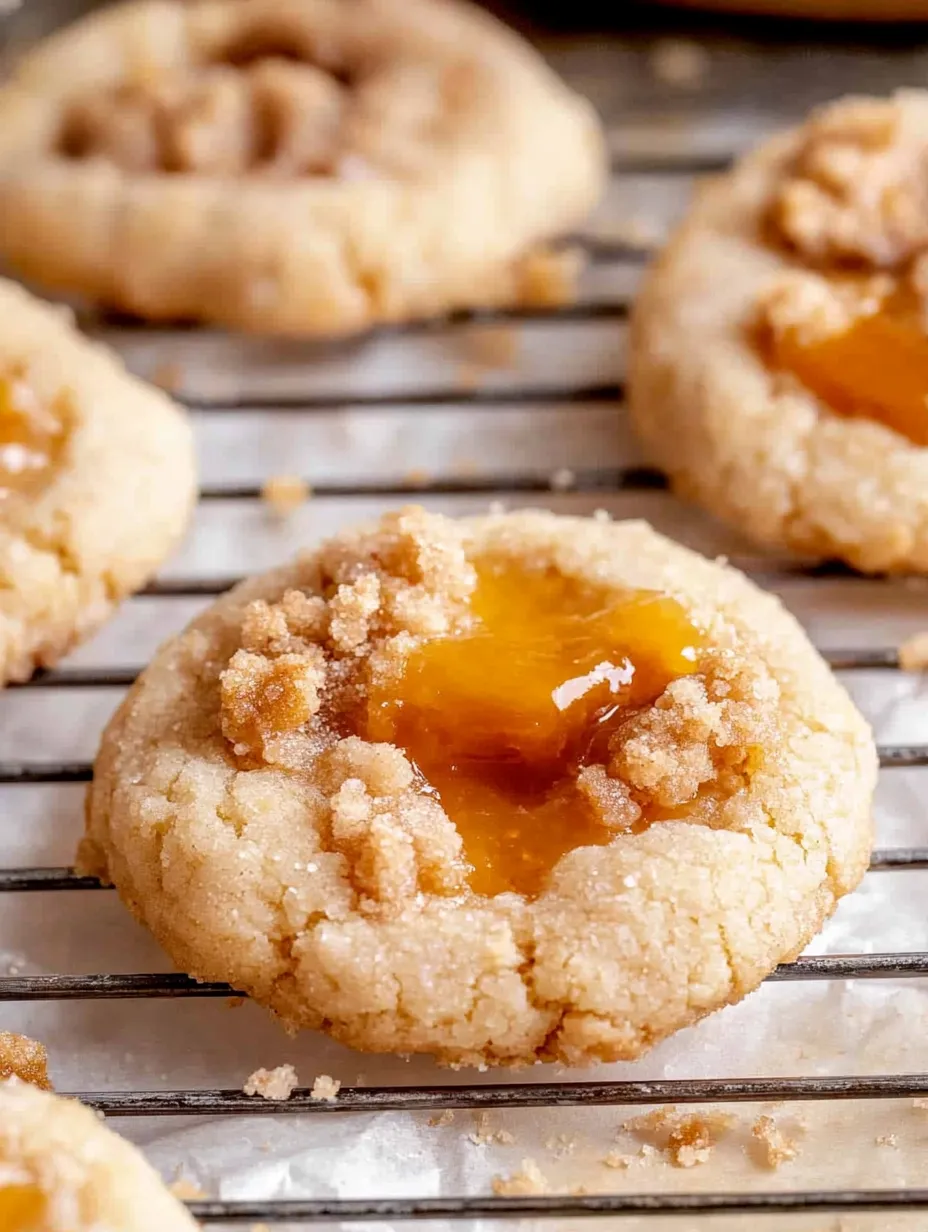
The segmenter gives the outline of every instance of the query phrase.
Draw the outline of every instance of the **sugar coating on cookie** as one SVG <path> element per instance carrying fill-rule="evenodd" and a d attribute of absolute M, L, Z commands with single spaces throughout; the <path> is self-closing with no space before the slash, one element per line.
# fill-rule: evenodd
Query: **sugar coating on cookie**
<path fill-rule="evenodd" d="M 738 573 L 674 545 L 642 523 L 606 523 L 526 511 L 454 521 L 412 507 L 336 537 L 317 550 L 228 594 L 163 649 L 135 685 L 104 735 L 90 794 L 81 866 L 109 880 L 185 971 L 245 990 L 291 1025 L 323 1029 L 358 1049 L 432 1053 L 455 1065 L 632 1058 L 667 1034 L 748 993 L 779 962 L 798 953 L 868 866 L 875 753 L 867 726 L 790 615 Z"/>
<path fill-rule="evenodd" d="M 605 179 L 604 144 L 594 110 L 560 81 L 531 47 L 483 11 L 458 0 L 133 0 L 87 17 L 31 51 L 0 95 L 0 252 L 28 277 L 152 318 L 190 318 L 291 335 L 334 334 L 475 305 L 551 301 L 564 295 L 563 262 L 544 255 L 548 241 L 575 228 L 600 195 Z"/>
<path fill-rule="evenodd" d="M 35 300 L 18 286 L 0 280 L 0 659 L 0 681 L 25 679 L 38 667 L 49 666 L 111 614 L 119 600 L 144 584 L 179 540 L 196 494 L 192 435 L 183 413 L 164 395 L 128 374 L 113 354 L 83 338 L 59 310 Z"/>
<path fill-rule="evenodd" d="M 888 99 L 848 98 L 817 111 L 802 127 L 770 141 L 703 190 L 646 283 L 634 313 L 629 380 L 631 414 L 651 458 L 667 470 L 676 487 L 764 543 L 793 548 L 816 557 L 838 557 L 867 572 L 928 570 L 928 175 L 928 93 L 908 90 Z"/>
<path fill-rule="evenodd" d="M 0 1031 L 0 1081 L 14 1077 L 44 1090 L 52 1090 L 48 1072 L 48 1058 L 46 1050 L 40 1043 L 22 1035 Z"/>
<path fill-rule="evenodd" d="M 197 1224 L 168 1192 L 157 1175 L 135 1148 L 105 1127 L 95 1114 L 75 1101 L 56 1097 L 14 1079 L 0 1080 L 0 1226 L 7 1232 L 103 1232 L 109 1228 L 121 1232 L 194 1232 Z"/>

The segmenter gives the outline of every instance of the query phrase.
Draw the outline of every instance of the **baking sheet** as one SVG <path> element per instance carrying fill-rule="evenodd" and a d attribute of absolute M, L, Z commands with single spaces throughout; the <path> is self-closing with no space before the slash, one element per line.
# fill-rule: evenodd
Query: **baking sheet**
<path fill-rule="evenodd" d="M 818 54 L 748 48 L 738 57 L 724 40 L 712 49 L 719 75 L 690 97 L 647 78 L 645 47 L 582 38 L 551 45 L 552 57 L 611 113 L 626 107 L 628 123 L 613 123 L 613 146 L 623 158 L 668 158 L 677 170 L 623 170 L 589 231 L 599 256 L 585 276 L 581 299 L 597 308 L 548 320 L 409 329 L 333 348 L 230 339 L 217 333 L 95 326 L 143 376 L 170 375 L 185 396 L 211 406 L 194 412 L 203 487 L 210 489 L 185 544 L 162 574 L 167 580 L 222 579 L 268 567 L 343 525 L 397 504 L 376 489 L 407 483 L 426 506 L 455 514 L 485 509 L 489 501 L 649 519 L 661 530 L 709 554 L 723 554 L 764 576 L 824 649 L 891 647 L 928 625 L 928 586 L 919 582 L 804 577 L 663 492 L 543 491 L 528 497 L 505 490 L 513 475 L 570 489 L 570 476 L 639 463 L 621 407 L 626 307 L 642 267 L 626 249 L 660 236 L 683 208 L 693 180 L 685 159 L 739 148 L 779 118 L 764 82 L 781 72 L 780 108 L 823 89 Z M 533 1159 L 554 1191 L 624 1192 L 877 1187 L 926 1183 L 928 1112 L 909 1101 L 729 1107 L 736 1120 L 703 1164 L 679 1170 L 657 1155 L 616 1171 L 601 1161 L 612 1152 L 635 1154 L 646 1142 L 620 1127 L 641 1108 L 492 1112 L 488 1126 L 464 1111 L 436 1127 L 426 1114 L 308 1114 L 250 1118 L 113 1120 L 114 1127 L 141 1144 L 169 1180 L 182 1175 L 210 1195 L 224 1198 L 420 1196 L 488 1193 L 494 1180 Z M 194 1001 L 0 1003 L 0 1028 L 24 1031 L 46 1042 L 60 1091 L 240 1087 L 254 1068 L 292 1062 L 305 1085 L 325 1072 L 350 1085 L 491 1083 L 495 1076 L 441 1071 L 426 1060 L 358 1056 L 315 1034 L 290 1040 L 256 1006 Z M 660 1046 L 642 1062 L 571 1073 L 545 1066 L 504 1076 L 510 1081 L 879 1073 L 928 1071 L 928 985 L 919 980 L 777 983 Z M 0 894 L 0 974 L 166 971 L 171 965 L 109 892 Z M 92 758 L 100 729 L 122 694 L 118 688 L 16 689 L 0 695 L 0 761 Z M 928 949 L 928 871 L 874 872 L 840 910 L 812 950 L 837 953 Z M 0 786 L 0 866 L 69 865 L 81 827 L 81 786 Z M 151 594 L 128 602 L 106 630 L 68 661 L 84 668 L 136 668 L 209 599 Z M 928 682 L 899 672 L 858 672 L 844 677 L 882 742 L 928 743 Z M 877 846 L 925 845 L 927 769 L 884 771 L 877 798 Z M 276 520 L 258 500 L 223 493 L 293 470 L 305 475 L 319 492 L 287 521 Z M 921 49 L 907 48 L 905 57 L 843 52 L 831 69 L 843 81 L 855 64 L 856 88 L 912 76 L 928 64 Z M 817 1230 L 923 1228 L 926 1216 L 764 1217 L 762 1227 Z M 760 1114 L 772 1115 L 798 1147 L 798 1158 L 773 1171 L 764 1166 L 750 1128 Z M 744 1219 L 618 1220 L 623 1229 L 731 1229 Z M 500 492 L 435 492 L 430 486 L 466 488 L 475 477 L 499 484 Z M 303 400 L 310 408 L 269 409 L 274 400 Z M 802 80 L 805 89 L 788 92 L 782 82 Z"/>

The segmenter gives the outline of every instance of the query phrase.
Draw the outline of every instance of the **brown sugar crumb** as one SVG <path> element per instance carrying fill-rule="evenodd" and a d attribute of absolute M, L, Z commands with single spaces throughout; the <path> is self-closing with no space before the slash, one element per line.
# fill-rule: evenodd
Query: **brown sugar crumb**
<path fill-rule="evenodd" d="M 52 1085 L 48 1076 L 47 1067 L 48 1059 L 46 1050 L 43 1045 L 24 1036 L 0 1031 L 0 1080 L 15 1077 L 42 1090 L 52 1090 Z"/>
<path fill-rule="evenodd" d="M 247 998 L 242 996 L 234 996 L 226 999 L 226 1008 L 231 1010 L 241 1008 L 246 1002 Z"/>
<path fill-rule="evenodd" d="M 760 1144 L 762 1160 L 767 1168 L 775 1169 L 797 1157 L 798 1148 L 794 1140 L 790 1139 L 777 1124 L 774 1118 L 767 1116 L 760 1116 L 752 1126 L 752 1135 Z"/>
<path fill-rule="evenodd" d="M 898 656 L 900 668 L 905 671 L 918 672 L 928 670 L 928 631 L 922 631 L 906 639 L 899 647 Z"/>
<path fill-rule="evenodd" d="M 882 1147 L 886 1147 L 895 1149 L 898 1148 L 898 1139 L 896 1134 L 890 1133 L 891 1134 L 880 1135 L 875 1138 L 875 1145 Z"/>
<path fill-rule="evenodd" d="M 341 1088 L 341 1081 L 326 1074 L 322 1074 L 315 1077 L 310 1094 L 312 1101 L 334 1103 Z"/>
<path fill-rule="evenodd" d="M 309 499 L 312 493 L 311 487 L 302 477 L 291 475 L 271 476 L 262 486 L 261 497 L 275 517 L 287 518 Z"/>
<path fill-rule="evenodd" d="M 549 1185 L 547 1179 L 541 1171 L 535 1161 L 530 1158 L 522 1159 L 520 1170 L 508 1177 L 500 1176 L 495 1176 L 492 1181 L 492 1188 L 495 1195 L 502 1196 L 526 1196 L 544 1194 L 549 1191 Z"/>
<path fill-rule="evenodd" d="M 645 1145 L 663 1151 L 674 1167 L 689 1168 L 706 1162 L 718 1140 L 734 1126 L 735 1118 L 730 1114 L 719 1112 L 706 1112 L 683 1116 L 672 1108 L 662 1108 L 623 1124 L 624 1131 L 646 1139 Z"/>
<path fill-rule="evenodd" d="M 687 40 L 665 39 L 654 44 L 649 56 L 649 64 L 654 77 L 663 84 L 681 88 L 698 86 L 706 77 L 709 67 L 709 56 L 706 50 L 698 44 Z"/>
<path fill-rule="evenodd" d="M 435 1128 L 442 1127 L 446 1127 L 452 1124 L 454 1120 L 454 1113 L 451 1109 L 446 1109 L 441 1112 L 429 1118 L 427 1124 L 431 1127 Z"/>
<path fill-rule="evenodd" d="M 289 1099 L 293 1091 L 298 1085 L 298 1078 L 295 1068 L 288 1063 L 269 1071 L 263 1068 L 256 1070 L 247 1080 L 243 1089 L 245 1094 L 251 1096 L 257 1095 L 274 1102 L 283 1102 Z"/>

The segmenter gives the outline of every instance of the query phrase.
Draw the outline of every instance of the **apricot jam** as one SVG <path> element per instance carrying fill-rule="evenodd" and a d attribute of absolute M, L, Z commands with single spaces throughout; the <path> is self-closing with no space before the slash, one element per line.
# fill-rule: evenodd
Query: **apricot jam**
<path fill-rule="evenodd" d="M 875 311 L 859 316 L 845 331 L 806 344 L 790 329 L 773 343 L 772 364 L 794 374 L 806 387 L 839 415 L 870 418 L 900 433 L 919 446 L 928 445 L 928 338 L 914 295 L 898 291 L 882 301 Z"/>
<path fill-rule="evenodd" d="M 0 375 L 0 497 L 13 492 L 33 492 L 47 477 L 60 449 L 64 434 L 64 427 L 60 419 L 41 403 L 25 381 L 16 374 Z"/>
<path fill-rule="evenodd" d="M 426 642 L 408 658 L 399 693 L 373 694 L 369 703 L 368 737 L 403 746 L 461 834 L 473 872 L 469 881 L 474 892 L 489 896 L 506 891 L 535 896 L 559 858 L 576 847 L 605 844 L 613 836 L 576 783 L 580 767 L 606 760 L 607 739 L 629 709 L 653 702 L 673 679 L 696 671 L 700 635 L 676 601 L 658 592 L 633 591 L 619 597 L 554 572 L 506 567 L 482 566 L 472 605 L 473 625 L 461 635 Z"/>
<path fill-rule="evenodd" d="M 0 1227 L 5 1232 L 40 1232 L 44 1226 L 45 1200 L 43 1193 L 37 1187 L 26 1184 L 5 1185 L 0 1182 Z"/>

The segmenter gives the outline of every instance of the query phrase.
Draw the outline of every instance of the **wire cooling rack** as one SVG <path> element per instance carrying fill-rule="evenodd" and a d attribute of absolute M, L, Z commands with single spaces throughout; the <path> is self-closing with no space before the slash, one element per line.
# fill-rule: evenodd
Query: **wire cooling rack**
<path fill-rule="evenodd" d="M 554 312 L 510 311 L 382 332 L 364 344 L 398 356 L 383 381 L 376 360 L 354 369 L 354 351 L 334 369 L 327 353 L 224 340 L 204 331 L 148 331 L 130 322 L 90 322 L 94 330 L 124 352 L 130 365 L 151 376 L 166 359 L 187 371 L 178 395 L 192 410 L 203 442 L 235 442 L 238 421 L 255 433 L 287 432 L 296 421 L 338 429 L 342 416 L 387 415 L 400 449 L 355 444 L 363 456 L 356 466 L 351 441 L 311 482 L 322 529 L 410 497 L 455 511 L 486 506 L 487 499 L 539 503 L 572 512 L 592 512 L 600 503 L 620 514 L 639 513 L 692 541 L 698 516 L 671 506 L 662 475 L 635 462 L 632 447 L 605 451 L 581 446 L 585 426 L 620 420 L 621 372 L 601 357 L 620 352 L 624 323 L 643 257 L 679 210 L 696 175 L 725 165 L 740 148 L 798 115 L 810 104 L 849 88 L 877 90 L 928 79 L 928 32 L 883 32 L 879 45 L 855 43 L 853 32 L 807 28 L 797 36 L 770 25 L 740 25 L 733 34 L 689 17 L 687 30 L 708 56 L 698 80 L 672 80 L 660 68 L 654 39 L 668 28 L 638 13 L 621 33 L 550 34 L 543 45 L 559 69 L 600 106 L 609 127 L 615 174 L 604 209 L 588 231 L 574 239 L 591 261 L 580 303 Z M 109 1117 L 314 1114 L 318 1118 L 349 1112 L 836 1100 L 877 1100 L 928 1096 L 928 1073 L 884 1075 L 608 1082 L 566 1081 L 427 1087 L 344 1087 L 335 1104 L 318 1103 L 302 1088 L 284 1105 L 262 1102 L 230 1089 L 86 1091 L 79 1097 Z M 196 1201 L 190 1210 L 206 1224 L 494 1218 L 740 1214 L 928 1210 L 928 1188 L 832 1191 L 277 1201 Z M 235 991 L 224 984 L 198 984 L 182 974 L 12 974 L 0 977 L 0 1005 L 36 1001 L 230 997 Z M 772 973 L 771 981 L 928 978 L 928 952 L 804 956 Z M 525 354 L 510 367 L 490 364 L 475 388 L 464 388 L 446 354 L 450 341 L 489 327 L 517 331 Z M 6 693 L 7 708 L 24 695 L 50 694 L 65 707 L 70 696 L 129 686 L 137 666 L 64 665 Z M 208 601 L 238 579 L 194 549 L 129 605 L 166 600 Z M 0 785 L 33 788 L 90 781 L 91 761 L 12 753 L 0 728 Z M 200 490 L 200 513 L 249 519 L 260 497 L 260 479 L 222 473 L 223 449 Z M 14 867 L 0 870 L 0 895 L 42 893 L 94 895 L 108 891 L 67 867 Z M 416 455 L 419 425 L 423 435 L 447 431 L 477 445 L 479 465 L 409 475 L 396 459 Z M 761 581 L 874 586 L 847 572 L 754 555 L 737 545 L 731 556 Z M 894 673 L 899 667 L 894 648 L 872 645 L 825 650 L 831 665 L 844 672 Z M 928 869 L 928 847 L 892 847 L 875 851 L 870 874 Z M 891 743 L 879 749 L 882 772 L 928 766 L 928 746 Z M 562 430 L 548 452 L 532 453 L 523 415 L 545 416 Z M 6 27 L 17 37 L 41 32 L 49 16 L 31 7 Z M 514 448 L 502 428 L 511 421 L 522 434 Z M 563 360 L 578 345 L 586 358 L 577 366 Z M 560 350 L 552 357 L 547 335 L 560 330 Z M 287 553 L 261 539 L 256 552 Z"/>

